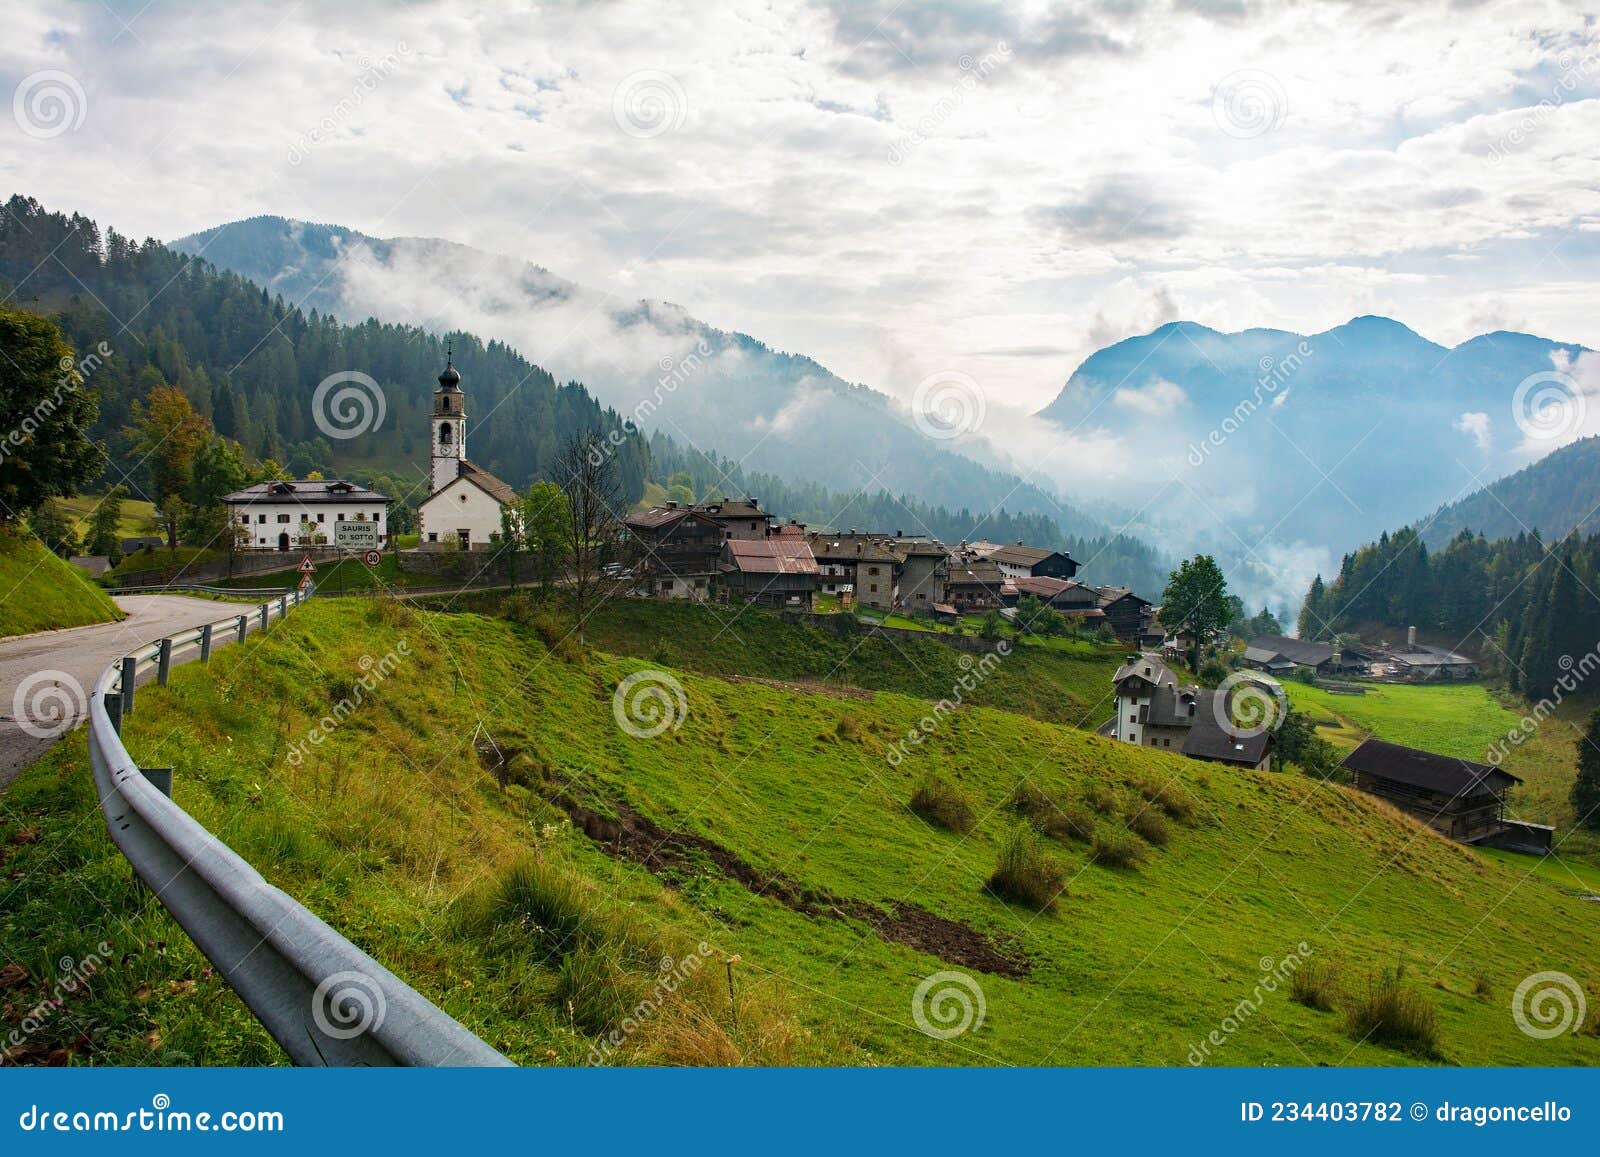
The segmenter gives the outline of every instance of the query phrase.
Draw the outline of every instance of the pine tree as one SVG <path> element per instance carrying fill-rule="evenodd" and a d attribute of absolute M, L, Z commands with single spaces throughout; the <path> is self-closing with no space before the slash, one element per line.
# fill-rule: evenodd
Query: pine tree
<path fill-rule="evenodd" d="M 1571 796 L 1578 823 L 1594 830 L 1600 830 L 1600 708 L 1596 708 L 1589 717 L 1584 733 L 1578 742 L 1576 778 L 1572 787 Z"/>

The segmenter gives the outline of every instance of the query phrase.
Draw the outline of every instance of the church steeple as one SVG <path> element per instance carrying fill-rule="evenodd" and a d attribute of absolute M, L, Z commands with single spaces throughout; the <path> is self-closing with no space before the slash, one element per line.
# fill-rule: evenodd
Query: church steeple
<path fill-rule="evenodd" d="M 447 365 L 438 377 L 439 389 L 435 391 L 431 427 L 432 491 L 437 492 L 456 478 L 460 472 L 460 464 L 465 458 L 466 418 L 463 393 L 460 389 L 461 375 L 453 366 L 453 343 L 447 349 Z"/>

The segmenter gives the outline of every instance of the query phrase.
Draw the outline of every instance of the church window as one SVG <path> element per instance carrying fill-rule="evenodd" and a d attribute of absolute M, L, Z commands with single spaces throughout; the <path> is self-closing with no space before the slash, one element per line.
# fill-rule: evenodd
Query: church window
<path fill-rule="evenodd" d="M 441 424 L 440 431 L 440 445 L 451 445 L 452 437 L 452 428 L 449 423 Z"/>

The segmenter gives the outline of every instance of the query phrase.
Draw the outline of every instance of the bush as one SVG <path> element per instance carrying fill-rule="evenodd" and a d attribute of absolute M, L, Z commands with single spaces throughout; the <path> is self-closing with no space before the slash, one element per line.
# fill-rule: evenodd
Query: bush
<path fill-rule="evenodd" d="M 1307 1007 L 1321 1011 L 1332 1011 L 1337 1002 L 1337 971 L 1330 962 L 1314 959 L 1305 962 L 1290 976 L 1290 999 Z"/>
<path fill-rule="evenodd" d="M 1438 1015 L 1435 1007 L 1424 994 L 1405 983 L 1403 967 L 1368 976 L 1365 990 L 1350 997 L 1345 1009 L 1345 1030 L 1355 1040 L 1394 1048 L 1425 1057 L 1437 1056 Z"/>
<path fill-rule="evenodd" d="M 1054 911 L 1058 897 L 1065 892 L 1065 870 L 1061 863 L 1043 849 L 1040 839 L 1030 826 L 1023 824 L 1015 827 L 1001 847 L 996 869 L 985 885 L 985 890 L 995 897 L 1040 911 Z"/>
<path fill-rule="evenodd" d="M 500 605 L 501 615 L 509 621 L 518 626 L 526 626 L 532 623 L 537 613 L 537 607 L 532 597 L 526 591 L 516 591 L 504 598 Z"/>
<path fill-rule="evenodd" d="M 1191 818 L 1198 805 L 1191 795 L 1176 783 L 1163 783 L 1151 777 L 1145 776 L 1132 781 L 1131 786 L 1146 800 L 1160 808 L 1168 817 L 1183 822 Z"/>
<path fill-rule="evenodd" d="M 1117 811 L 1119 802 L 1116 792 L 1108 785 L 1101 783 L 1096 783 L 1091 787 L 1086 795 L 1086 801 L 1095 811 L 1103 815 L 1108 815 Z"/>
<path fill-rule="evenodd" d="M 1147 845 L 1136 835 L 1120 829 L 1109 828 L 1097 831 L 1090 850 L 1090 857 L 1093 862 L 1109 867 L 1122 868 L 1135 867 L 1146 859 Z"/>
<path fill-rule="evenodd" d="M 967 798 L 959 789 L 938 777 L 930 776 L 922 781 L 915 790 L 910 801 L 911 810 L 928 822 L 962 835 L 968 834 L 976 825 L 976 817 Z"/>
<path fill-rule="evenodd" d="M 1064 803 L 1035 786 L 1025 782 L 1019 782 L 1013 792 L 1009 802 L 1011 808 L 1045 834 L 1058 839 L 1076 839 L 1086 841 L 1092 838 L 1095 824 L 1093 813 L 1082 804 Z"/>
<path fill-rule="evenodd" d="M 1147 806 L 1134 814 L 1128 821 L 1129 829 L 1150 844 L 1156 846 L 1164 846 L 1169 840 L 1168 828 L 1164 815 L 1159 811 Z"/>

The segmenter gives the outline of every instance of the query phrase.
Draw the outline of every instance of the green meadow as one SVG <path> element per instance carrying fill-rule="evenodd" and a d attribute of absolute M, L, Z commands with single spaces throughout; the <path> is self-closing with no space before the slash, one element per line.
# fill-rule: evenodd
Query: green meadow
<path fill-rule="evenodd" d="M 1515 1027 L 1509 997 L 1523 976 L 1558 969 L 1595 984 L 1600 911 L 1520 857 L 1486 857 L 1447 842 L 1351 789 L 1287 773 L 1239 771 L 1106 741 L 983 691 L 1013 665 L 1036 676 L 1026 647 L 999 663 L 959 709 L 933 711 L 959 658 L 939 670 L 858 649 L 809 658 L 816 632 L 754 613 L 724 627 L 745 637 L 754 671 L 731 673 L 724 644 L 670 616 L 660 656 L 618 654 L 636 605 L 609 608 L 581 651 L 555 616 L 421 612 L 390 600 L 331 600 L 306 607 L 268 634 L 176 672 L 170 687 L 141 689 L 125 738 L 141 763 L 176 767 L 175 799 L 252 864 L 519 1064 L 1600 1064 L 1595 1031 L 1536 1041 Z M 78 732 L 0 798 L 1 947 L 38 977 L 104 939 L 115 960 L 25 1047 L 64 1063 L 265 1063 L 284 1058 L 181 933 L 130 880 L 103 829 Z M 384 655 L 394 667 L 319 744 L 307 738 Z M 1403 996 L 1410 1028 L 1397 1034 L 1362 1028 L 1376 991 Z M 682 972 L 694 975 L 622 1034 L 667 967 Z M 998 879 L 1047 882 L 1040 903 Z M 617 698 L 630 676 L 643 698 Z"/>

